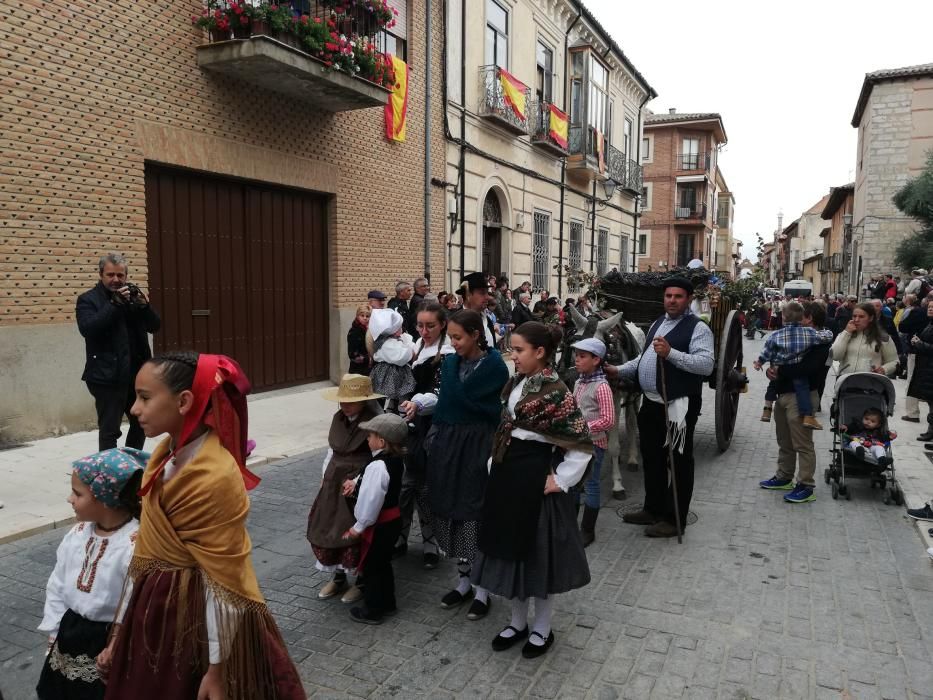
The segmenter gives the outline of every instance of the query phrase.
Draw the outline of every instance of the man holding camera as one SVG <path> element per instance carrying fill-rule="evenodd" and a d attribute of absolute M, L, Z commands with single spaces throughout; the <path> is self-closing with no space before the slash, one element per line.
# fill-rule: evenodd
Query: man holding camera
<path fill-rule="evenodd" d="M 152 356 L 147 334 L 157 332 L 160 327 L 160 319 L 139 287 L 127 281 L 128 267 L 123 256 L 111 253 L 100 258 L 99 265 L 100 280 L 96 286 L 78 297 L 76 308 L 77 325 L 86 345 L 86 362 L 82 378 L 95 400 L 99 433 L 99 450 L 114 449 L 121 434 L 121 422 L 124 414 L 128 417 L 130 425 L 125 446 L 142 449 L 145 436 L 136 418 L 129 413 L 135 399 L 134 381 L 139 368 Z"/>

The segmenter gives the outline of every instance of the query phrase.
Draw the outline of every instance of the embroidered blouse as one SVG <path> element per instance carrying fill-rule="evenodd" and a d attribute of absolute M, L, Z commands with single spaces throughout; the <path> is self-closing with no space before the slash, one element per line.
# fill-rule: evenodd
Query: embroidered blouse
<path fill-rule="evenodd" d="M 556 467 L 555 480 L 560 488 L 565 492 L 580 481 L 584 474 L 588 463 L 592 455 L 581 450 L 570 449 L 565 452 L 562 462 Z M 535 441 L 550 444 L 556 444 L 554 441 L 542 434 L 521 428 L 513 428 L 511 432 L 512 438 L 529 441 Z M 507 406 L 513 419 L 515 416 L 515 408 L 522 397 L 522 387 L 527 379 L 523 379 L 513 387 L 509 396 Z"/>
<path fill-rule="evenodd" d="M 56 636 L 63 614 L 69 609 L 91 621 L 104 622 L 121 621 L 131 592 L 131 581 L 118 616 L 116 614 L 139 526 L 138 520 L 132 519 L 117 531 L 106 536 L 98 534 L 92 522 L 79 522 L 64 537 L 57 550 L 56 564 L 47 584 L 43 619 L 37 629 L 51 636 Z"/>

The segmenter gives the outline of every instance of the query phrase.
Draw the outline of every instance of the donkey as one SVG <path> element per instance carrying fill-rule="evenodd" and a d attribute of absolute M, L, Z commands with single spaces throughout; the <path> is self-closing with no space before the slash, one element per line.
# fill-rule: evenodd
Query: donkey
<path fill-rule="evenodd" d="M 576 371 L 572 363 L 572 343 L 581 338 L 594 337 L 604 342 L 607 348 L 606 362 L 619 365 L 641 354 L 645 343 L 645 332 L 633 323 L 624 321 L 622 311 L 604 319 L 595 314 L 587 318 L 571 305 L 570 312 L 576 332 L 569 335 L 565 341 L 561 359 L 561 376 L 570 387 L 576 379 Z M 617 499 L 625 499 L 625 492 L 621 479 L 620 457 L 623 443 L 626 462 L 630 471 L 638 471 L 637 415 L 641 399 L 640 392 L 623 391 L 613 382 L 613 393 L 616 412 L 616 425 L 609 435 L 609 453 L 612 457 L 613 497 Z M 628 440 L 624 443 L 622 437 L 622 425 Z"/>

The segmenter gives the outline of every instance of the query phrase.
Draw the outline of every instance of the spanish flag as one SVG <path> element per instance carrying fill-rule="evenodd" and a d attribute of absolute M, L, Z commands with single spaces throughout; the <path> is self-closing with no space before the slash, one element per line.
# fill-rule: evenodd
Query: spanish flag
<path fill-rule="evenodd" d="M 549 105 L 549 134 L 552 139 L 565 150 L 568 148 L 568 126 L 569 122 L 568 115 L 557 108 L 552 104 Z"/>
<path fill-rule="evenodd" d="M 595 135 L 597 154 L 599 172 L 602 173 L 606 171 L 605 150 L 605 143 L 604 136 L 600 131 L 596 131 Z"/>
<path fill-rule="evenodd" d="M 386 138 L 391 141 L 405 142 L 406 138 L 408 87 L 409 68 L 405 62 L 396 56 L 390 55 L 386 58 L 391 61 L 394 69 L 396 81 L 388 102 L 385 107 Z"/>
<path fill-rule="evenodd" d="M 526 97 L 527 87 L 504 69 L 499 68 L 499 77 L 505 101 L 520 120 L 526 121 Z"/>

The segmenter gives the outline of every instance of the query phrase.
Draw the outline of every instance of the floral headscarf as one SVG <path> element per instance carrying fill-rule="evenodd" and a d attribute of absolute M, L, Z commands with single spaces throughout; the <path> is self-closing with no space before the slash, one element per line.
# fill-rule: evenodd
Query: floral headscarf
<path fill-rule="evenodd" d="M 89 487 L 94 497 L 106 506 L 112 508 L 120 505 L 119 496 L 124 486 L 136 472 L 145 469 L 150 454 L 137 449 L 124 447 L 105 450 L 73 462 L 73 470 L 80 480 Z"/>

